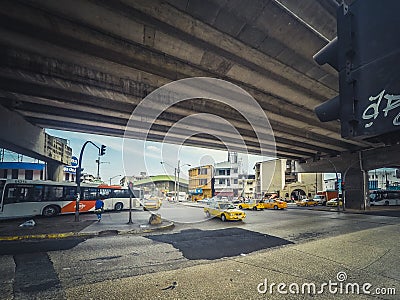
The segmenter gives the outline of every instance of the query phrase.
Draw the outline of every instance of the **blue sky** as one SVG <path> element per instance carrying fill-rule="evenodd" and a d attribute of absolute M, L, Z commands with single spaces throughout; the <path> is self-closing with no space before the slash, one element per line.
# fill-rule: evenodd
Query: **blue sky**
<path fill-rule="evenodd" d="M 194 147 L 182 146 L 145 141 L 134 140 L 130 139 L 125 141 L 121 138 L 72 132 L 49 129 L 45 129 L 48 134 L 69 140 L 69 145 L 73 151 L 73 155 L 78 158 L 82 147 L 85 142 L 89 140 L 100 147 L 102 144 L 107 145 L 106 154 L 101 157 L 100 174 L 104 182 L 109 182 L 110 177 L 118 176 L 112 180 L 112 183 L 117 183 L 121 177 L 116 175 L 139 175 L 141 171 L 151 175 L 167 174 L 173 175 L 179 159 L 181 168 L 181 178 L 188 178 L 188 169 L 191 167 L 223 161 L 227 160 L 227 152 L 223 151 Z M 82 161 L 82 165 L 85 173 L 90 173 L 96 176 L 97 172 L 97 166 L 96 162 L 98 151 L 99 150 L 89 143 L 85 149 Z M 241 159 L 243 168 L 249 174 L 254 174 L 253 169 L 255 162 L 262 161 L 264 157 L 252 155 L 238 154 Z M 160 164 L 161 160 L 167 164 Z"/>

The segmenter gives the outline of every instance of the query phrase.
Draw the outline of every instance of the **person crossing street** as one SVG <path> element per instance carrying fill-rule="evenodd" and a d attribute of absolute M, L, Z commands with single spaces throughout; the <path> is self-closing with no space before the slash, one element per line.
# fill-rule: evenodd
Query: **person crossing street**
<path fill-rule="evenodd" d="M 97 216 L 98 220 L 98 222 L 100 222 L 102 217 L 102 213 L 104 210 L 104 203 L 101 199 L 97 199 L 95 205 L 95 212 Z"/>

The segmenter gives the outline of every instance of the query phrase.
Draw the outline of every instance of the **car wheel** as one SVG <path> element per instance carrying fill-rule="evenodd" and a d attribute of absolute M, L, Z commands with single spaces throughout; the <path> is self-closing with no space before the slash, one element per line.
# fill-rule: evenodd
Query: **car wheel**
<path fill-rule="evenodd" d="M 51 217 L 55 216 L 60 212 L 60 208 L 57 206 L 53 205 L 49 205 L 44 208 L 42 212 L 42 215 L 46 217 Z"/>
<path fill-rule="evenodd" d="M 118 203 L 115 204 L 114 208 L 116 211 L 120 211 L 123 210 L 123 203 L 118 202 Z"/>
<path fill-rule="evenodd" d="M 308 207 L 308 203 L 306 203 L 305 206 Z"/>
<path fill-rule="evenodd" d="M 211 217 L 209 216 L 211 216 L 209 211 L 206 211 L 206 217 L 209 218 Z"/>
<path fill-rule="evenodd" d="M 389 205 L 389 201 L 385 201 L 385 205 L 388 206 Z"/>
<path fill-rule="evenodd" d="M 257 210 L 257 207 L 255 206 L 254 205 L 253 210 Z"/>
<path fill-rule="evenodd" d="M 274 207 L 274 210 L 277 210 L 278 208 L 278 206 L 276 204 Z"/>
<path fill-rule="evenodd" d="M 224 223 L 226 221 L 226 217 L 225 214 L 223 214 L 221 215 L 221 219 Z"/>
<path fill-rule="evenodd" d="M 239 209 L 242 209 L 242 207 L 243 206 L 239 205 Z"/>

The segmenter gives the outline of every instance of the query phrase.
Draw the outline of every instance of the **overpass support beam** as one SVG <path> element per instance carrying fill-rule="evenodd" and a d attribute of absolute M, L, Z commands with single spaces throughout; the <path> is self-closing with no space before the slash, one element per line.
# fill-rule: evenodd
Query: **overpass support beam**
<path fill-rule="evenodd" d="M 45 133 L 43 129 L 33 125 L 25 120 L 22 116 L 13 111 L 7 109 L 0 104 L 0 147 L 2 147 L 18 153 L 42 160 L 47 157 L 44 156 Z"/>
<path fill-rule="evenodd" d="M 347 170 L 343 177 L 343 181 L 345 182 L 345 189 L 343 192 L 343 197 L 345 205 L 345 208 L 364 210 L 367 208 L 368 186 L 368 172 L 360 169 L 360 168 L 354 167 Z"/>
<path fill-rule="evenodd" d="M 0 105 L 0 147 L 34 158 L 47 162 L 47 174 L 45 179 L 59 181 L 63 181 L 63 165 L 70 163 L 72 150 L 65 142 L 61 142 L 59 139 L 45 133 L 44 129 L 36 126 L 28 122 L 19 114 Z"/>
<path fill-rule="evenodd" d="M 327 173 L 341 173 L 345 186 L 345 190 L 343 194 L 345 201 L 345 207 L 355 209 L 365 209 L 368 205 L 368 171 L 384 167 L 400 167 L 400 157 L 398 154 L 400 151 L 400 145 L 396 145 L 388 146 L 362 151 L 355 153 L 343 153 L 340 157 L 325 158 L 315 161 L 309 161 L 302 163 L 296 163 L 296 169 L 298 173 L 312 173 L 316 172 Z"/>
<path fill-rule="evenodd" d="M 48 162 L 47 165 L 47 180 L 58 181 L 63 181 L 63 169 L 64 165 L 60 163 L 56 162 Z"/>

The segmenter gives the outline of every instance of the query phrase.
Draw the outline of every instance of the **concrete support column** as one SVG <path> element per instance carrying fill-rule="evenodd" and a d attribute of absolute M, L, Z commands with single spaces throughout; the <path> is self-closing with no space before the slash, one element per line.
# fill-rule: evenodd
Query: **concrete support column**
<path fill-rule="evenodd" d="M 366 201 L 368 194 L 368 176 L 366 171 L 360 169 L 359 165 L 358 167 L 353 167 L 348 170 L 344 175 L 343 181 L 345 182 L 345 189 L 343 193 L 345 204 L 345 208 L 358 209 L 362 210 L 366 209 Z"/>
<path fill-rule="evenodd" d="M 49 162 L 47 163 L 46 178 L 44 179 L 55 181 L 63 181 L 63 173 L 64 175 L 63 169 L 64 165 L 60 163 L 54 162 Z"/>

